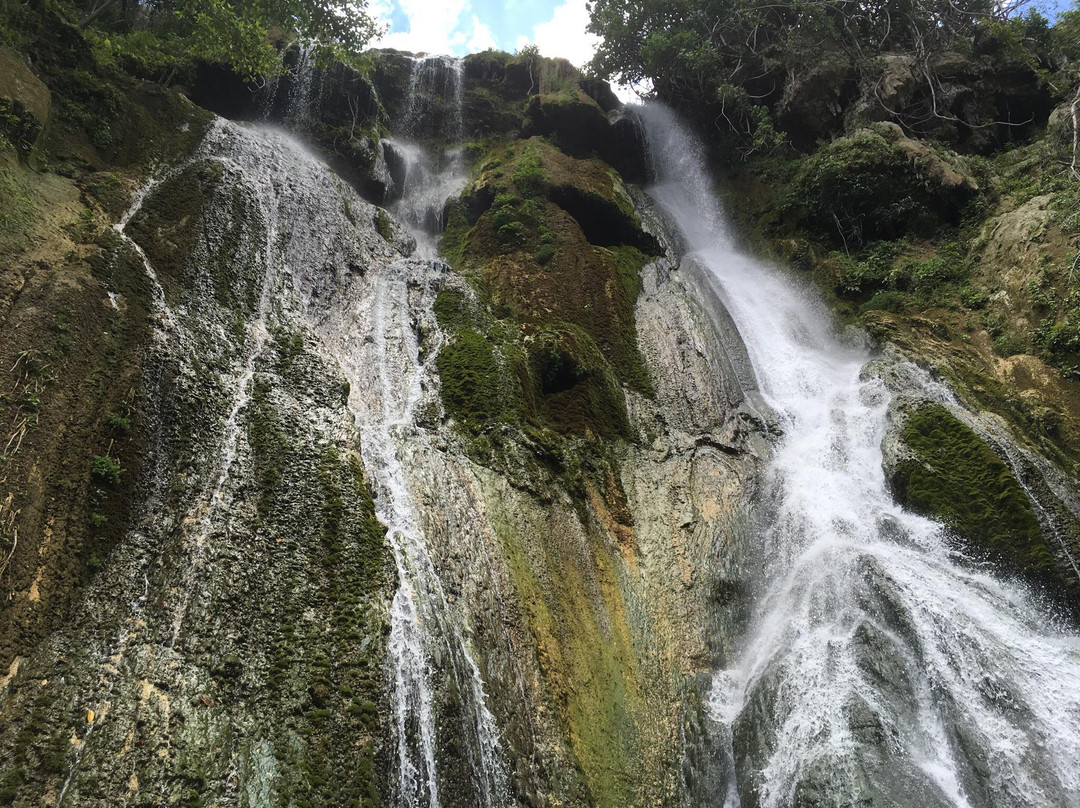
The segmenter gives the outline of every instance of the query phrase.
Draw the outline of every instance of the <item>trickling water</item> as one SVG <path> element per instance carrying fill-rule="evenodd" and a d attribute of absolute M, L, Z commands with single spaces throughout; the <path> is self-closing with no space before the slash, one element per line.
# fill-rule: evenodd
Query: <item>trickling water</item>
<path fill-rule="evenodd" d="M 431 368 L 443 338 L 432 318 L 433 342 L 422 351 L 409 295 L 409 286 L 421 286 L 446 269 L 435 260 L 446 200 L 463 189 L 466 179 L 462 149 L 449 149 L 438 162 L 417 142 L 392 143 L 406 161 L 404 194 L 393 210 L 416 237 L 419 260 L 397 262 L 377 279 L 377 291 L 370 314 L 373 325 L 356 364 L 345 364 L 355 387 L 377 393 L 356 399 L 365 462 L 373 476 L 378 516 L 387 527 L 399 580 L 391 611 L 390 655 L 393 669 L 393 692 L 398 764 L 398 805 L 436 808 L 440 803 L 436 751 L 440 730 L 434 708 L 432 658 L 439 657 L 463 698 L 462 727 L 478 805 L 493 807 L 506 804 L 508 798 L 497 727 L 488 707 L 479 670 L 450 614 L 442 584 L 427 549 L 409 486 L 404 459 L 410 446 L 422 445 L 426 438 L 416 425 L 417 410 L 431 384 Z M 435 105 L 443 105 L 443 137 L 454 143 L 462 139 L 462 60 L 445 57 L 415 58 L 400 130 L 408 137 L 420 137 L 422 117 Z"/>
<path fill-rule="evenodd" d="M 298 43 L 296 60 L 290 70 L 291 76 L 289 97 L 285 121 L 286 127 L 291 131 L 302 134 L 310 127 L 313 85 L 315 73 L 314 57 L 317 45 L 313 41 Z"/>
<path fill-rule="evenodd" d="M 763 590 L 738 664 L 714 675 L 713 715 L 729 730 L 738 782 L 728 805 L 785 806 L 799 800 L 898 806 L 1077 806 L 1080 798 L 1080 640 L 1054 630 L 1054 621 L 1036 606 L 1021 587 L 997 579 L 955 555 L 939 525 L 898 508 L 886 488 L 881 453 L 889 395 L 880 380 L 860 378 L 867 351 L 837 339 L 822 304 L 806 287 L 736 251 L 709 182 L 700 144 L 663 108 L 652 104 L 640 110 L 658 182 L 649 192 L 674 219 L 695 257 L 710 271 L 746 344 L 762 396 L 775 411 L 781 430 L 762 502 L 769 503 L 760 534 Z"/>
<path fill-rule="evenodd" d="M 479 806 L 505 805 L 506 797 L 498 730 L 488 708 L 479 671 L 451 617 L 443 587 L 425 543 L 406 469 L 427 451 L 425 432 L 416 426 L 417 411 L 430 387 L 429 376 L 439 345 L 430 346 L 423 361 L 408 298 L 410 284 L 422 283 L 425 274 L 443 271 L 438 265 L 420 261 L 403 261 L 391 266 L 379 281 L 370 312 L 372 323 L 358 355 L 347 369 L 357 388 L 370 391 L 354 401 L 361 427 L 363 457 L 372 477 L 379 520 L 386 525 L 400 583 L 391 610 L 390 654 L 393 677 L 393 699 L 398 747 L 398 805 L 437 807 L 440 803 L 435 745 L 441 733 L 456 730 L 436 721 L 433 660 L 439 657 L 446 676 L 460 688 L 464 714 L 461 728 L 471 763 Z"/>
<path fill-rule="evenodd" d="M 433 389 L 432 368 L 441 339 L 429 309 L 435 296 L 425 298 L 419 311 L 409 298 L 412 288 L 436 288 L 446 268 L 434 261 L 390 260 L 356 253 L 357 227 L 350 218 L 366 206 L 324 166 L 279 132 L 228 127 L 227 134 L 205 148 L 246 184 L 259 203 L 266 233 L 259 236 L 274 254 L 281 243 L 280 265 L 267 275 L 260 312 L 274 312 L 268 296 L 289 289 L 299 297 L 296 306 L 350 381 L 350 405 L 359 428 L 362 453 L 396 565 L 399 587 L 392 602 L 389 659 L 397 752 L 397 801 L 399 805 L 435 808 L 440 804 L 438 757 L 444 734 L 458 734 L 478 805 L 502 806 L 507 800 L 498 729 L 487 706 L 482 679 L 450 607 L 428 548 L 410 485 L 409 466 L 422 466 L 424 457 L 410 454 L 410 448 L 427 443 L 427 433 L 415 424 Z M 440 719 L 437 709 L 450 692 L 458 702 L 460 728 Z M 416 319 L 427 316 L 432 340 L 422 348 Z M 227 432 L 244 406 L 239 397 L 225 428 Z M 390 250 L 382 238 L 369 232 L 370 243 Z M 350 274 L 354 265 L 366 267 L 362 275 Z"/>

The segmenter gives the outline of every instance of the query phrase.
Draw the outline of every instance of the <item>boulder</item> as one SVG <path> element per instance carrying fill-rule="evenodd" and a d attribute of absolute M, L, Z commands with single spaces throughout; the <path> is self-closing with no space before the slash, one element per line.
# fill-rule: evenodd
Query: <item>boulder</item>
<path fill-rule="evenodd" d="M 522 126 L 522 137 L 530 137 L 538 135 L 552 138 L 565 153 L 580 158 L 597 156 L 606 161 L 632 182 L 645 180 L 645 147 L 638 123 L 632 115 L 620 114 L 612 120 L 599 103 L 583 90 L 565 92 L 537 95 L 530 98 Z"/>
<path fill-rule="evenodd" d="M 599 105 L 606 114 L 622 109 L 623 104 L 612 90 L 608 82 L 597 78 L 585 78 L 578 82 L 583 92 Z"/>
<path fill-rule="evenodd" d="M 776 108 L 777 121 L 797 147 L 809 149 L 819 142 L 842 131 L 845 110 L 857 95 L 857 85 L 854 68 L 848 61 L 828 60 L 803 71 L 789 74 L 784 89 L 783 95 Z"/>

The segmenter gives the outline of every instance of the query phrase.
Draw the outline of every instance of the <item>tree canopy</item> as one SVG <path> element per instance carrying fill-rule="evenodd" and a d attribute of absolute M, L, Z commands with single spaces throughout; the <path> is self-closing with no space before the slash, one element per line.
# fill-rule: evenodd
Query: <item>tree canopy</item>
<path fill-rule="evenodd" d="M 176 34 L 189 54 L 197 58 L 229 62 L 237 72 L 250 78 L 273 73 L 280 68 L 274 41 L 297 41 L 311 44 L 322 56 L 350 61 L 356 59 L 370 40 L 378 33 L 378 26 L 366 12 L 367 0 L 90 0 L 76 0 L 81 15 L 80 26 L 92 25 L 121 32 L 132 28 L 149 26 L 156 30 Z"/>
<path fill-rule="evenodd" d="M 810 85 L 817 86 L 823 105 L 843 106 L 860 89 L 881 81 L 891 71 L 890 82 L 909 81 L 917 85 L 902 114 L 894 109 L 888 117 L 916 130 L 920 124 L 962 119 L 961 102 L 951 98 L 947 80 L 962 59 L 991 68 L 1007 63 L 1032 77 L 1052 66 L 1051 30 L 1046 20 L 1034 13 L 1020 20 L 1017 13 L 1026 0 L 1003 4 L 992 0 L 593 0 L 590 30 L 604 38 L 591 67 L 600 75 L 628 82 L 651 81 L 657 96 L 739 138 L 747 151 L 776 144 L 783 139 L 781 110 Z M 986 110 L 970 125 L 982 125 L 998 111 Z M 905 75 L 900 77 L 897 66 L 903 60 Z"/>

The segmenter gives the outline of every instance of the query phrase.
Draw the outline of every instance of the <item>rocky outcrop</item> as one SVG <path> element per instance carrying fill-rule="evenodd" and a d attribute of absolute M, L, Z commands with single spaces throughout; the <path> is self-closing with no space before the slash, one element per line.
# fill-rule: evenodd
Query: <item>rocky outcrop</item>
<path fill-rule="evenodd" d="M 36 145 L 49 118 L 52 102 L 49 90 L 18 55 L 9 49 L 0 47 L 0 135 L 7 138 L 23 156 L 27 155 Z"/>
<path fill-rule="evenodd" d="M 841 244 L 858 245 L 875 239 L 892 239 L 937 229 L 943 221 L 957 223 L 965 205 L 978 190 L 978 185 L 969 175 L 959 157 L 905 137 L 897 125 L 879 123 L 876 128 L 861 130 L 851 137 L 838 139 L 823 148 L 805 162 L 787 195 L 789 208 L 799 213 L 816 232 Z"/>

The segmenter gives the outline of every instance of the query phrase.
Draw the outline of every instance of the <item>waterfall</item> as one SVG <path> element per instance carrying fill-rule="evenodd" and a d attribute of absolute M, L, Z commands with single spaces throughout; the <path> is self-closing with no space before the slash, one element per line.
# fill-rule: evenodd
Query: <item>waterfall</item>
<path fill-rule="evenodd" d="M 761 592 L 738 660 L 713 676 L 712 711 L 726 731 L 735 778 L 727 806 L 845 805 L 934 806 L 1080 806 L 1080 639 L 1059 629 L 1022 586 L 1003 581 L 956 554 L 939 524 L 901 509 L 890 496 L 882 467 L 881 447 L 890 397 L 882 382 L 860 374 L 869 352 L 836 336 L 824 306 L 809 287 L 737 251 L 707 175 L 702 147 L 662 106 L 649 104 L 640 111 L 657 180 L 649 193 L 671 217 L 697 261 L 706 268 L 747 347 L 760 393 L 780 427 L 760 509 Z"/>
<path fill-rule="evenodd" d="M 445 592 L 424 541 L 409 487 L 404 457 L 416 464 L 418 456 L 409 448 L 425 444 L 427 437 L 416 425 L 418 407 L 433 387 L 432 368 L 442 337 L 426 303 L 434 344 L 421 347 L 416 324 L 417 314 L 410 307 L 409 290 L 432 280 L 437 288 L 447 267 L 435 260 L 446 201 L 461 191 L 467 179 L 461 147 L 450 147 L 437 162 L 420 143 L 405 141 L 392 144 L 404 155 L 406 172 L 403 195 L 393 209 L 417 240 L 416 258 L 396 264 L 378 283 L 372 314 L 373 336 L 363 344 L 364 360 L 354 366 L 365 389 L 379 391 L 359 416 L 365 460 L 375 479 L 378 517 L 387 527 L 400 584 L 392 605 L 390 647 L 393 669 L 393 700 L 398 749 L 398 804 L 411 807 L 440 806 L 436 750 L 440 727 L 437 720 L 431 659 L 439 656 L 465 703 L 462 722 L 477 804 L 492 808 L 508 801 L 497 728 L 486 702 L 482 678 L 459 629 L 453 624 Z M 432 106 L 446 106 L 440 135 L 453 144 L 462 138 L 463 60 L 439 56 L 414 58 L 405 109 L 399 128 L 406 137 L 418 138 Z"/>
<path fill-rule="evenodd" d="M 316 42 L 310 41 L 298 43 L 296 59 L 290 70 L 291 74 L 290 89 L 285 124 L 289 130 L 298 133 L 303 133 L 310 129 L 312 96 L 315 74 L 314 56 L 316 51 Z"/>
<path fill-rule="evenodd" d="M 416 238 L 418 255 L 427 258 L 436 258 L 438 237 L 445 225 L 444 212 L 446 201 L 462 191 L 467 181 L 464 153 L 460 144 L 464 135 L 463 108 L 463 60 L 442 56 L 413 58 L 406 103 L 398 126 L 403 141 L 391 143 L 400 153 L 406 166 L 403 195 L 392 210 L 408 226 Z M 431 150 L 420 143 L 420 139 L 434 134 L 449 144 L 441 153 L 432 154 Z"/>
<path fill-rule="evenodd" d="M 430 439 L 415 421 L 438 393 L 430 377 L 440 338 L 431 311 L 434 294 L 418 302 L 409 290 L 423 287 L 437 293 L 447 268 L 436 261 L 415 259 L 391 261 L 354 257 L 349 241 L 358 237 L 351 217 L 366 205 L 288 136 L 269 130 L 251 130 L 229 126 L 229 137 L 210 147 L 250 186 L 262 203 L 267 245 L 286 244 L 281 260 L 285 290 L 298 298 L 278 316 L 297 317 L 318 335 L 351 384 L 350 404 L 359 432 L 362 454 L 376 499 L 376 514 L 385 526 L 399 581 L 392 605 L 388 663 L 396 745 L 397 805 L 436 808 L 440 805 L 439 745 L 448 732 L 460 732 L 477 804 L 491 808 L 506 804 L 506 789 L 497 726 L 487 706 L 481 676 L 449 604 L 428 548 L 411 488 L 410 469 L 424 465 L 410 449 Z M 439 708 L 449 689 L 460 703 L 460 728 L 440 719 Z M 326 270 L 365 265 L 369 270 L 348 283 L 340 279 L 349 273 Z M 418 322 L 427 319 L 436 344 L 421 344 Z"/>

